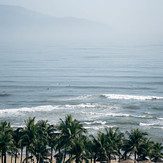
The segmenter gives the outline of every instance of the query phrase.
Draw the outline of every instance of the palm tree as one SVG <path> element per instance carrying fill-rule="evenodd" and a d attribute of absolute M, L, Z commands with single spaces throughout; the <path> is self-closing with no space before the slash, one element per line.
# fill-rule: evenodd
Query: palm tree
<path fill-rule="evenodd" d="M 34 154 L 36 156 L 37 162 L 42 163 L 44 159 L 48 159 L 47 156 L 48 151 L 47 147 L 48 143 L 48 134 L 47 130 L 48 126 L 48 121 L 41 120 L 37 122 L 35 126 L 35 134 L 33 140 L 34 141 L 30 144 L 29 148 L 32 154 Z"/>
<path fill-rule="evenodd" d="M 145 138 L 145 135 L 146 137 L 147 133 L 141 132 L 138 128 L 136 129 L 131 130 L 130 134 L 129 132 L 127 132 L 128 138 L 126 146 L 127 146 L 129 147 L 128 151 L 133 152 L 134 152 L 134 158 L 136 161 L 137 157 L 137 156 L 139 152 L 140 149 L 141 151 L 140 146 Z"/>
<path fill-rule="evenodd" d="M 15 158 L 15 163 L 16 163 L 17 154 L 19 150 L 21 147 L 20 141 L 22 136 L 23 130 L 23 128 L 18 128 L 13 131 L 13 132 L 14 146 L 13 151 Z"/>
<path fill-rule="evenodd" d="M 88 136 L 86 139 L 85 146 L 86 150 L 87 148 L 86 152 L 87 158 L 91 159 L 91 163 L 92 163 L 93 158 L 96 152 L 95 151 L 96 147 L 94 146 L 93 139 L 90 139 Z"/>
<path fill-rule="evenodd" d="M 111 154 L 115 155 L 115 154 L 119 155 L 118 154 L 116 150 L 116 146 L 115 142 L 116 134 L 113 129 L 114 128 L 108 128 L 110 129 L 105 128 L 106 134 L 106 148 L 107 154 L 109 161 L 109 163 L 110 163 L 111 159 Z"/>
<path fill-rule="evenodd" d="M 87 137 L 82 135 L 79 136 L 73 140 L 71 148 L 69 152 L 72 154 L 71 157 L 65 162 L 72 162 L 74 159 L 76 163 L 82 163 L 84 159 L 86 163 L 87 163 L 89 162 L 87 158 L 87 152 L 85 147 L 86 145 L 86 141 Z"/>
<path fill-rule="evenodd" d="M 11 163 L 12 163 L 13 157 L 15 158 L 15 163 L 16 163 L 17 155 L 18 151 L 19 151 L 17 147 L 16 148 L 15 144 L 9 149 L 11 150 L 7 153 L 11 156 Z"/>
<path fill-rule="evenodd" d="M 13 142 L 13 138 L 12 133 L 13 131 L 10 125 L 10 123 L 7 123 L 5 120 L 4 122 L 0 122 L 0 145 L 1 157 L 1 161 L 2 163 L 6 163 L 6 152 L 10 151 L 13 147 L 14 146 Z"/>
<path fill-rule="evenodd" d="M 53 162 L 53 151 L 56 145 L 57 141 L 56 142 L 57 136 L 59 134 L 55 133 L 56 129 L 55 129 L 54 125 L 52 125 L 48 124 L 47 128 L 48 140 L 48 145 L 51 149 L 51 162 Z"/>
<path fill-rule="evenodd" d="M 74 138 L 75 138 L 79 135 L 86 132 L 86 128 L 85 130 L 83 126 L 79 121 L 75 119 L 73 120 L 71 115 L 67 115 L 65 118 L 65 121 L 61 119 L 60 118 L 61 122 L 57 127 L 57 128 L 60 132 L 61 133 L 60 137 L 58 141 L 59 142 L 57 146 L 58 151 L 60 149 L 64 150 L 64 161 L 65 163 L 66 153 L 67 155 L 67 150 L 72 146 L 72 142 Z"/>
<path fill-rule="evenodd" d="M 24 134 L 24 128 L 21 132 L 20 130 L 20 138 L 19 143 L 21 152 L 20 150 L 20 163 L 22 163 L 23 155 L 23 149 L 26 145 L 26 142 L 24 140 L 24 136 L 25 132 Z"/>
<path fill-rule="evenodd" d="M 150 155 L 150 158 L 153 159 L 154 159 L 155 163 L 159 160 L 157 159 L 163 158 L 163 145 L 161 143 L 155 142 L 157 143 L 153 143 L 152 148 Z"/>
<path fill-rule="evenodd" d="M 109 158 L 109 163 L 111 160 L 111 155 L 115 155 L 119 156 L 119 160 L 120 162 L 121 151 L 123 143 L 124 135 L 122 132 L 120 132 L 119 128 L 114 128 L 116 129 L 112 128 L 105 128 L 106 134 L 106 139 L 107 139 L 106 141 L 107 145 L 106 143 L 107 147 L 106 148 L 107 154 Z"/>
<path fill-rule="evenodd" d="M 131 155 L 130 150 L 131 152 L 131 147 L 129 143 L 127 138 L 124 138 L 122 146 L 122 151 L 124 152 L 122 156 L 122 159 L 126 160 L 127 158 L 128 157 Z M 129 152 L 129 156 L 128 155 Z"/>
<path fill-rule="evenodd" d="M 21 144 L 23 141 L 23 143 L 26 147 L 26 163 L 28 162 L 29 152 L 29 148 L 30 146 L 33 142 L 35 135 L 36 132 L 35 117 L 33 118 L 29 118 L 26 120 L 25 121 L 26 126 L 25 127 L 23 131 L 23 135 L 22 137 Z"/>
<path fill-rule="evenodd" d="M 98 156 L 99 148 L 98 149 L 99 145 L 97 138 L 93 135 L 90 135 L 91 138 L 89 144 L 89 149 L 91 154 L 91 158 L 92 156 L 94 160 L 94 163 L 96 163 L 96 160 Z"/>
<path fill-rule="evenodd" d="M 33 142 L 30 146 L 29 148 L 32 154 L 36 157 L 37 161 L 37 163 L 42 163 L 44 159 L 48 159 L 47 157 L 48 149 L 46 147 L 47 144 L 45 140 L 42 140 L 46 138 L 44 137 L 42 137 L 37 134 L 36 135 L 33 141 Z"/>
<path fill-rule="evenodd" d="M 107 135 L 101 132 L 98 132 L 97 135 L 97 137 L 96 137 L 92 135 L 89 136 L 92 137 L 93 141 L 92 139 L 94 146 L 93 150 L 94 149 L 95 149 L 94 154 L 95 154 L 94 157 L 94 162 L 96 162 L 96 159 L 97 157 L 100 158 L 100 162 L 104 160 L 108 159 L 106 148 L 107 141 L 106 136 Z"/>
<path fill-rule="evenodd" d="M 138 156 L 139 156 L 138 160 L 146 160 L 147 158 L 148 157 L 149 157 L 151 149 L 152 149 L 153 142 L 148 138 L 144 137 L 141 142 L 139 147 L 137 148 L 139 148 L 138 151 Z"/>

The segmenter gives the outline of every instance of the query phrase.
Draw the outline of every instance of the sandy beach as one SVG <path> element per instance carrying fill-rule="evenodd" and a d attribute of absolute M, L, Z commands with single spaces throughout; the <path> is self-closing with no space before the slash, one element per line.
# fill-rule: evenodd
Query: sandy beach
<path fill-rule="evenodd" d="M 15 158 L 11 158 L 10 156 L 7 156 L 7 163 L 15 163 Z M 131 160 L 126 160 L 120 162 L 122 163 L 134 163 L 134 160 L 130 159 Z M 36 163 L 37 162 L 35 158 L 34 157 L 34 162 L 30 160 L 32 159 L 30 159 L 27 161 L 30 163 Z M 139 163 L 153 163 L 150 161 L 139 161 Z M 20 163 L 20 158 L 19 156 L 16 160 L 16 163 Z M 111 160 L 111 163 L 118 163 L 118 160 Z M 53 163 L 56 163 L 55 157 L 53 160 Z M 98 161 L 96 161 L 96 163 L 101 163 Z M 23 161 L 24 159 L 26 157 L 23 157 Z M 75 163 L 75 161 L 71 162 L 74 163 Z M 90 160 L 89 162 L 91 162 Z"/>
<path fill-rule="evenodd" d="M 7 158 L 7 163 L 15 163 L 15 158 L 10 159 L 12 158 L 9 156 Z M 31 163 L 36 163 L 37 162 L 35 158 L 34 157 L 34 162 L 29 159 L 28 162 Z M 20 158 L 19 156 L 16 160 L 16 163 L 20 163 Z M 112 160 L 111 163 L 118 163 L 118 161 L 114 160 Z M 53 160 L 53 163 L 56 163 L 55 157 Z M 75 161 L 72 162 L 75 163 Z M 99 161 L 96 162 L 99 163 Z M 89 162 L 91 162 L 90 160 Z M 24 157 L 23 158 L 24 160 Z M 134 162 L 133 161 L 133 163 L 134 163 Z"/>

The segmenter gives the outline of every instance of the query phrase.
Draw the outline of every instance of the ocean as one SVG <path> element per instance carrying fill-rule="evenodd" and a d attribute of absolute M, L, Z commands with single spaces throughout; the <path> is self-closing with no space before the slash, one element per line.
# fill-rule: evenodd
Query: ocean
<path fill-rule="evenodd" d="M 10 121 L 13 127 L 25 126 L 24 120 L 30 117 L 36 117 L 36 121 L 42 119 L 47 120 L 52 124 L 56 124 L 60 122 L 60 118 L 64 119 L 67 114 L 71 114 L 75 118 L 81 121 L 84 127 L 88 129 L 88 133 L 95 134 L 99 131 L 104 131 L 104 127 L 119 127 L 121 131 L 125 132 L 135 128 L 139 128 L 143 131 L 147 132 L 152 139 L 159 142 L 163 142 L 163 44 L 127 45 L 118 45 L 109 43 L 101 44 L 81 44 L 75 43 L 59 44 L 55 42 L 49 42 L 45 44 L 40 43 L 36 44 L 19 44 L 13 43 L 0 45 L 0 121 Z"/>

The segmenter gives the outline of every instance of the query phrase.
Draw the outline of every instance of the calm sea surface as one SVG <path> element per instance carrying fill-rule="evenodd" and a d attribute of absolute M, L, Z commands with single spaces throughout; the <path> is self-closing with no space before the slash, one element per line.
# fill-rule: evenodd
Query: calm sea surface
<path fill-rule="evenodd" d="M 83 123 L 84 127 L 88 129 L 90 134 L 98 131 L 102 131 L 106 127 L 117 126 L 123 131 L 138 128 L 149 133 L 152 138 L 163 143 L 163 45 L 126 46 L 119 46 L 108 44 L 95 46 L 91 45 L 87 46 L 75 44 L 59 45 L 52 42 L 47 44 L 27 45 L 4 44 L 0 45 L 0 121 L 8 120 L 14 126 L 24 126 L 24 119 L 35 116 L 36 120 L 43 119 L 47 120 L 53 124 L 59 123 L 59 118 L 64 118 L 66 114 L 71 114 Z"/>

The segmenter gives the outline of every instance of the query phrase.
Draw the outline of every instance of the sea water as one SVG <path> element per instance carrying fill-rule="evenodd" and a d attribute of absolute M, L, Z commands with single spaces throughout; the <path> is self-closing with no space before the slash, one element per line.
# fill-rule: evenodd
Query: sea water
<path fill-rule="evenodd" d="M 130 129 L 139 128 L 147 133 L 155 140 L 159 142 L 163 142 L 163 44 L 129 45 L 115 45 L 107 43 L 104 45 L 99 44 L 94 45 L 80 44 L 66 44 L 62 45 L 55 42 L 51 42 L 44 44 L 0 44 L 0 121 L 10 121 L 13 127 L 25 126 L 24 120 L 30 117 L 36 117 L 36 121 L 42 119 L 47 120 L 52 124 L 56 124 L 60 122 L 60 118 L 64 119 L 67 114 L 71 114 L 75 118 L 81 121 L 84 127 L 88 129 L 88 133 L 94 134 L 100 131 L 104 131 L 104 127 L 119 127 L 121 131 L 132 130 Z"/>

